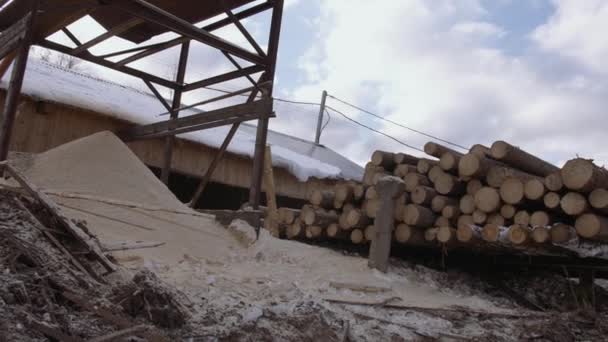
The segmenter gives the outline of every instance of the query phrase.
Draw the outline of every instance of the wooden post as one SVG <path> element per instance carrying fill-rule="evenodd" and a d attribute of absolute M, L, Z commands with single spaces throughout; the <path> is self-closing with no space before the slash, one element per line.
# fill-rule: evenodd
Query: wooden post
<path fill-rule="evenodd" d="M 168 185 L 173 153 L 173 148 L 175 137 L 171 135 L 165 138 L 164 156 L 163 165 L 161 173 L 161 179 L 164 184 Z M 182 44 L 177 72 L 176 81 L 179 85 L 183 85 L 185 76 L 189 52 L 190 43 L 189 41 Z M 179 88 L 174 90 L 172 109 L 169 117 L 173 120 L 177 119 L 179 115 L 179 109 L 181 106 L 182 93 L 184 92 Z M 173 129 L 173 126 L 168 129 Z"/>
<path fill-rule="evenodd" d="M 267 207 L 268 209 L 266 219 L 266 228 L 270 231 L 272 235 L 278 238 L 279 237 L 278 216 L 278 212 L 275 189 L 273 170 L 271 152 L 270 146 L 266 146 L 265 150 L 264 159 L 264 180 L 266 197 Z"/>
<path fill-rule="evenodd" d="M 6 93 L 4 110 L 2 117 L 2 122 L 0 128 L 0 162 L 6 160 L 8 156 L 9 147 L 19 99 L 23 83 L 30 47 L 33 37 L 33 30 L 36 18 L 38 6 L 38 1 L 34 0 L 31 3 L 31 11 L 29 14 L 29 20 L 26 26 L 26 31 L 23 40 L 16 50 L 16 56 L 11 75 L 11 79 Z"/>
<path fill-rule="evenodd" d="M 268 117 L 258 120 L 252 175 L 249 202 L 254 210 L 258 210 L 260 198 L 262 175 L 265 146 L 266 146 L 269 121 Z M 281 27 L 281 23 L 283 10 L 283 0 L 276 0 L 272 13 L 268 52 L 268 62 L 267 76 L 269 80 L 273 81 L 275 73 Z M 268 96 L 272 96 L 272 85 L 268 94 Z"/>
<path fill-rule="evenodd" d="M 396 199 L 404 193 L 405 189 L 405 185 L 403 181 L 396 177 L 387 176 L 380 179 L 376 186 L 381 202 L 379 211 L 374 223 L 375 229 L 375 235 L 372 241 L 370 249 L 368 265 L 371 268 L 375 268 L 383 272 L 387 271 L 390 252 L 393 228 L 394 228 L 394 211 Z"/>

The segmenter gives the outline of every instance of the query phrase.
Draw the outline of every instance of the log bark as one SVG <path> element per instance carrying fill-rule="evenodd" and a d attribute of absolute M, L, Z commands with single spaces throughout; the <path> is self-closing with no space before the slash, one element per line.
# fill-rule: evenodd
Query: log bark
<path fill-rule="evenodd" d="M 426 154 L 432 156 L 436 158 L 441 158 L 442 155 L 448 152 L 450 152 L 456 154 L 460 154 L 460 153 L 450 148 L 440 144 L 432 142 L 429 142 L 424 145 L 424 150 Z"/>
<path fill-rule="evenodd" d="M 473 195 L 483 187 L 483 183 L 480 180 L 476 179 L 472 179 L 468 181 L 467 184 L 466 190 L 467 194 Z"/>
<path fill-rule="evenodd" d="M 510 178 L 514 178 L 518 179 L 523 182 L 525 182 L 528 180 L 536 178 L 539 179 L 543 179 L 538 177 L 524 172 L 519 170 L 504 166 L 494 166 L 489 169 L 486 176 L 486 183 L 490 186 L 496 188 L 500 188 L 505 181 Z"/>
<path fill-rule="evenodd" d="M 350 239 L 352 243 L 356 245 L 365 243 L 365 237 L 364 232 L 360 229 L 353 229 L 350 234 Z"/>
<path fill-rule="evenodd" d="M 406 191 L 410 193 L 414 191 L 417 186 L 431 186 L 431 182 L 430 181 L 426 176 L 416 173 L 409 173 L 404 177 L 405 187 Z"/>
<path fill-rule="evenodd" d="M 385 172 L 384 168 L 377 166 L 370 162 L 370 163 L 366 164 L 366 165 L 363 178 L 363 183 L 368 186 L 374 185 L 373 184 L 374 176 L 378 173 L 385 173 Z"/>
<path fill-rule="evenodd" d="M 561 176 L 561 172 L 555 172 L 548 175 L 544 178 L 544 182 L 545 186 L 549 191 L 556 192 L 560 191 L 563 187 L 563 184 Z"/>
<path fill-rule="evenodd" d="M 364 228 L 369 225 L 371 221 L 369 217 L 362 212 L 362 211 L 358 209 L 354 209 L 350 211 L 347 213 L 345 221 L 347 228 L 353 229 L 354 228 Z"/>
<path fill-rule="evenodd" d="M 545 177 L 550 174 L 559 171 L 558 167 L 535 156 L 523 150 L 503 141 L 496 141 L 491 148 L 491 154 L 494 159 L 499 160 L 519 170 L 542 177 Z"/>
<path fill-rule="evenodd" d="M 299 218 L 297 219 L 296 219 L 292 225 L 288 226 L 287 230 L 287 234 L 286 234 L 288 239 L 300 239 L 305 237 L 305 227 L 302 223 Z"/>
<path fill-rule="evenodd" d="M 456 236 L 457 240 L 463 243 L 468 244 L 472 244 L 477 243 L 482 239 L 481 237 L 481 233 L 470 225 L 466 226 L 462 225 L 464 226 L 459 226 L 456 231 Z"/>
<path fill-rule="evenodd" d="M 436 241 L 437 237 L 438 228 L 434 228 L 427 228 L 425 231 L 425 236 L 424 234 L 425 241 L 429 242 L 433 242 Z"/>
<path fill-rule="evenodd" d="M 426 244 L 425 236 L 425 231 L 422 229 L 409 226 L 405 224 L 399 224 L 395 229 L 394 235 L 396 243 L 411 245 L 422 245 Z"/>
<path fill-rule="evenodd" d="M 354 199 L 355 201 L 359 201 L 362 200 L 366 190 L 365 186 L 362 184 L 361 184 L 358 183 L 353 185 L 353 193 Z"/>
<path fill-rule="evenodd" d="M 563 243 L 567 242 L 576 237 L 576 232 L 575 228 L 569 225 L 561 223 L 557 223 L 552 226 L 550 230 L 550 235 L 552 243 Z"/>
<path fill-rule="evenodd" d="M 460 211 L 464 214 L 471 214 L 475 211 L 476 207 L 475 203 L 475 199 L 473 195 L 467 195 L 469 194 L 462 196 L 459 202 L 459 207 Z"/>
<path fill-rule="evenodd" d="M 473 221 L 476 225 L 482 225 L 486 223 L 488 215 L 484 212 L 479 210 L 476 210 L 472 213 Z"/>
<path fill-rule="evenodd" d="M 458 165 L 458 172 L 461 177 L 480 178 L 484 178 L 492 167 L 498 166 L 500 167 L 504 167 L 504 164 L 494 160 L 488 158 L 482 157 L 472 153 L 469 153 L 460 158 Z"/>
<path fill-rule="evenodd" d="M 458 206 L 450 205 L 446 205 L 443 209 L 441 213 L 442 216 L 446 218 L 451 220 L 455 220 L 460 215 L 460 211 Z"/>
<path fill-rule="evenodd" d="M 524 210 L 519 210 L 515 215 L 513 220 L 515 225 L 525 226 L 527 227 L 530 223 L 530 213 Z"/>
<path fill-rule="evenodd" d="M 437 195 L 436 191 L 432 188 L 427 186 L 417 186 L 411 195 L 411 199 L 413 203 L 428 207 Z"/>
<path fill-rule="evenodd" d="M 513 205 L 507 204 L 503 204 L 501 207 L 500 212 L 501 216 L 502 216 L 506 219 L 512 219 L 515 215 L 517 210 Z"/>
<path fill-rule="evenodd" d="M 368 187 L 365 193 L 365 199 L 368 200 L 377 199 L 378 197 L 378 195 L 377 190 L 375 186 L 372 186 Z"/>
<path fill-rule="evenodd" d="M 535 178 L 529 180 L 525 182 L 524 187 L 524 196 L 528 199 L 533 201 L 537 201 L 541 200 L 546 192 L 546 189 L 544 184 L 544 180 Z"/>
<path fill-rule="evenodd" d="M 458 168 L 459 162 L 463 155 L 459 153 L 447 152 L 441 156 L 439 161 L 439 165 L 443 170 L 447 172 L 450 171 L 458 171 Z"/>
<path fill-rule="evenodd" d="M 524 184 L 520 179 L 516 178 L 507 178 L 500 187 L 500 196 L 503 201 L 508 204 L 517 205 L 523 203 L 525 198 L 524 191 Z"/>
<path fill-rule="evenodd" d="M 484 187 L 476 193 L 474 197 L 475 203 L 475 207 L 480 210 L 486 213 L 490 213 L 498 211 L 502 205 L 499 192 L 495 189 L 490 187 Z"/>
<path fill-rule="evenodd" d="M 485 224 L 482 229 L 481 234 L 483 240 L 489 242 L 496 242 L 499 240 L 500 234 L 500 226 L 499 226 L 495 224 Z"/>
<path fill-rule="evenodd" d="M 367 217 L 371 218 L 375 218 L 378 212 L 380 205 L 380 199 L 376 199 L 368 200 L 363 203 L 362 209 Z"/>
<path fill-rule="evenodd" d="M 417 169 L 418 173 L 425 175 L 429 172 L 432 167 L 437 165 L 439 161 L 424 158 L 420 158 L 417 164 Z"/>
<path fill-rule="evenodd" d="M 403 220 L 404 210 L 405 212 L 405 207 L 408 203 L 408 197 L 406 192 L 399 197 L 397 198 L 395 202 L 394 217 L 395 221 L 401 222 Z"/>
<path fill-rule="evenodd" d="M 278 209 L 279 222 L 285 224 L 292 224 L 296 218 L 300 215 L 300 210 L 283 207 Z"/>
<path fill-rule="evenodd" d="M 576 230 L 578 234 L 582 237 L 593 240 L 602 241 L 608 241 L 608 218 L 606 217 L 595 214 L 588 213 L 583 215 L 576 219 L 575 226 Z"/>
<path fill-rule="evenodd" d="M 603 188 L 599 188 L 592 191 L 589 195 L 588 199 L 591 206 L 598 211 L 604 214 L 608 214 L 608 190 Z"/>
<path fill-rule="evenodd" d="M 322 238 L 323 233 L 323 229 L 319 226 L 307 226 L 305 230 L 305 235 L 307 239 L 312 240 L 317 240 L 321 238 Z"/>
<path fill-rule="evenodd" d="M 554 192 L 548 192 L 543 198 L 543 202 L 546 208 L 550 209 L 551 210 L 561 210 L 560 204 L 561 200 L 561 198 L 559 194 Z"/>
<path fill-rule="evenodd" d="M 432 183 L 436 183 L 435 182 L 439 176 L 445 173 L 442 168 L 438 165 L 435 165 L 431 167 L 427 175 L 429 179 Z"/>
<path fill-rule="evenodd" d="M 490 148 L 480 144 L 475 144 L 470 148 L 469 153 L 470 153 L 477 156 L 481 158 L 485 158 L 491 156 L 491 152 Z"/>
<path fill-rule="evenodd" d="M 510 226 L 508 232 L 508 237 L 510 242 L 514 245 L 525 245 L 530 239 L 530 231 L 527 227 L 518 225 L 519 224 L 515 224 Z"/>
<path fill-rule="evenodd" d="M 335 212 L 322 210 L 323 209 L 314 209 L 310 210 L 301 210 L 301 218 L 304 223 L 308 226 L 320 226 L 325 227 L 330 224 L 338 222 L 338 216 Z"/>
<path fill-rule="evenodd" d="M 560 207 L 567 215 L 576 216 L 580 215 L 589 210 L 588 202 L 585 196 L 579 193 L 574 192 L 570 192 L 563 196 L 560 202 Z"/>
<path fill-rule="evenodd" d="M 583 193 L 588 193 L 598 188 L 608 188 L 608 170 L 598 167 L 591 160 L 587 160 L 580 158 L 568 160 L 561 170 L 562 181 L 565 187 L 571 190 Z"/>
<path fill-rule="evenodd" d="M 551 218 L 549 214 L 547 212 L 543 211 L 534 211 L 530 217 L 530 226 L 534 228 L 537 227 L 546 227 L 550 225 L 551 223 Z"/>
<path fill-rule="evenodd" d="M 534 242 L 539 244 L 543 244 L 548 242 L 551 240 L 549 230 L 548 228 L 542 226 L 538 226 L 534 228 L 533 229 L 531 233 L 531 237 Z"/>
<path fill-rule="evenodd" d="M 434 185 L 435 189 L 439 194 L 443 195 L 456 196 L 460 196 L 466 192 L 466 185 L 464 182 L 460 181 L 455 177 L 447 173 L 443 173 L 436 178 Z"/>
<path fill-rule="evenodd" d="M 376 229 L 374 225 L 369 225 L 365 228 L 364 232 L 364 236 L 366 241 L 373 241 L 374 237 L 376 233 Z"/>
<path fill-rule="evenodd" d="M 430 209 L 414 204 L 408 204 L 405 209 L 404 214 L 404 222 L 409 225 L 419 227 L 431 227 L 434 223 L 437 217 Z"/>
<path fill-rule="evenodd" d="M 457 223 L 457 228 L 464 227 L 469 227 L 475 224 L 471 215 L 462 215 L 458 218 Z"/>
<path fill-rule="evenodd" d="M 445 226 L 447 227 L 452 226 L 450 219 L 443 216 L 438 216 L 434 223 L 433 227 L 440 227 Z"/>
<path fill-rule="evenodd" d="M 418 163 L 419 162 L 419 158 L 405 153 L 395 153 L 394 156 L 394 160 L 395 164 L 400 165 L 404 164 L 411 165 L 415 167 Z"/>
<path fill-rule="evenodd" d="M 440 195 L 437 195 L 432 199 L 431 204 L 431 210 L 437 213 L 441 213 L 442 210 L 445 206 L 450 205 L 459 205 L 460 200 L 458 198 L 454 198 Z"/>
<path fill-rule="evenodd" d="M 412 165 L 406 164 L 400 164 L 395 167 L 395 168 L 393 172 L 394 175 L 401 178 L 405 177 L 407 174 L 412 173 L 417 173 L 417 167 Z"/>
<path fill-rule="evenodd" d="M 354 187 L 350 184 L 346 183 L 342 183 L 335 186 L 335 201 L 338 202 L 344 203 L 346 202 L 350 202 L 354 201 Z"/>
<path fill-rule="evenodd" d="M 326 230 L 326 234 L 328 238 L 332 239 L 341 240 L 350 239 L 350 232 L 342 229 L 340 227 L 337 223 L 333 223 L 328 226 Z"/>
<path fill-rule="evenodd" d="M 335 195 L 334 191 L 326 190 L 319 190 L 317 189 L 312 191 L 310 199 L 310 203 L 315 206 L 327 209 L 332 209 L 334 206 Z"/>
<path fill-rule="evenodd" d="M 449 227 L 437 227 L 439 228 L 437 232 L 437 241 L 444 244 L 456 241 L 458 239 L 456 238 L 457 234 L 456 229 Z"/>
<path fill-rule="evenodd" d="M 488 222 L 486 223 L 495 224 L 501 226 L 505 226 L 506 222 L 506 219 L 501 215 L 497 213 L 496 213 L 488 215 L 486 222 Z"/>
<path fill-rule="evenodd" d="M 372 153 L 371 162 L 373 165 L 382 167 L 385 170 L 389 172 L 393 170 L 396 164 L 395 161 L 395 154 L 390 152 L 377 150 Z"/>

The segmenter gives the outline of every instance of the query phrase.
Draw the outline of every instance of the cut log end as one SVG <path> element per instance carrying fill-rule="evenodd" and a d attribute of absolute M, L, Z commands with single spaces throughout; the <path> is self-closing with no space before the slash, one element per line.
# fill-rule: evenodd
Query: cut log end
<path fill-rule="evenodd" d="M 445 227 L 439 227 L 437 233 L 437 241 L 441 243 L 448 243 L 456 240 L 456 230 L 453 228 L 443 226 Z"/>
<path fill-rule="evenodd" d="M 531 179 L 525 182 L 524 189 L 524 194 L 527 199 L 536 201 L 542 199 L 546 191 L 545 187 L 544 182 L 539 179 Z"/>
<path fill-rule="evenodd" d="M 573 216 L 581 215 L 588 210 L 588 202 L 585 196 L 581 194 L 574 192 L 569 192 L 561 199 L 560 204 L 561 209 L 567 214 Z"/>
<path fill-rule="evenodd" d="M 571 226 L 566 224 L 559 223 L 552 226 L 550 230 L 550 235 L 552 243 L 564 243 L 569 241 L 576 236 L 575 228 Z"/>
<path fill-rule="evenodd" d="M 524 197 L 524 185 L 522 181 L 516 178 L 507 178 L 500 187 L 500 196 L 504 202 L 515 205 L 519 204 L 523 201 Z"/>
<path fill-rule="evenodd" d="M 483 226 L 481 234 L 483 240 L 489 242 L 497 242 L 499 238 L 500 234 L 500 226 L 499 226 L 495 224 L 487 224 Z"/>
<path fill-rule="evenodd" d="M 499 210 L 501 205 L 501 201 L 499 192 L 495 189 L 490 187 L 483 187 L 474 196 L 476 208 L 486 213 L 491 213 Z"/>
<path fill-rule="evenodd" d="M 549 191 L 556 192 L 560 191 L 562 189 L 563 185 L 561 174 L 560 172 L 557 172 L 550 174 L 545 177 L 544 182 L 545 186 Z"/>
<path fill-rule="evenodd" d="M 546 208 L 553 210 L 560 208 L 560 205 L 561 199 L 559 194 L 554 192 L 548 192 L 543 198 L 543 202 Z"/>
<path fill-rule="evenodd" d="M 550 241 L 550 236 L 549 229 L 545 227 L 535 227 L 532 231 L 531 236 L 533 241 L 536 243 L 542 244 L 547 242 Z"/>
<path fill-rule="evenodd" d="M 508 233 L 508 237 L 510 242 L 515 245 L 522 245 L 529 241 L 530 235 L 530 233 L 528 229 L 523 226 L 517 224 L 510 226 Z"/>

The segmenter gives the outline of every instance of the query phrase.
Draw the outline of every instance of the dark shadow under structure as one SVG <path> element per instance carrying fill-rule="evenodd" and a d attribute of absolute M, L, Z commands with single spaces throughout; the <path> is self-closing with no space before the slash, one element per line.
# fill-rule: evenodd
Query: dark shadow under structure
<path fill-rule="evenodd" d="M 274 116 L 272 98 L 284 0 L 267 0 L 263 2 L 251 0 L 56 0 L 0 0 L 0 79 L 13 64 L 0 130 L 0 161 L 6 161 L 30 47 L 36 45 L 60 52 L 141 79 L 171 116 L 168 120 L 146 125 L 138 125 L 117 133 L 125 141 L 156 138 L 165 138 L 164 165 L 161 171 L 161 180 L 168 183 L 175 135 L 227 125 L 231 128 L 213 161 L 206 170 L 190 202 L 193 208 L 198 202 L 215 169 L 242 122 L 258 119 L 249 202 L 256 210 L 260 203 L 263 164 L 269 119 Z M 201 102 L 200 105 L 248 94 L 244 103 L 182 117 L 179 112 L 186 108 L 181 100 L 184 93 L 244 77 L 251 83 L 250 87 Z M 221 52 L 233 66 L 234 70 L 190 83 L 185 82 L 191 40 L 202 43 Z M 181 47 L 176 77 L 172 80 L 129 66 L 133 62 L 177 46 Z M 265 11 L 272 11 L 268 43 L 266 52 L 256 41 L 240 21 Z M 67 27 L 87 14 L 103 26 L 106 32 L 86 42 L 81 42 Z M 113 37 L 119 37 L 139 45 L 133 48 L 95 56 L 90 49 Z M 233 24 L 247 40 L 253 51 L 220 38 L 211 32 Z M 62 31 L 76 47 L 70 47 L 48 40 L 50 35 Z M 158 43 L 143 43 L 151 38 L 167 32 L 175 33 L 177 37 Z M 158 86 L 172 90 L 173 96 L 170 102 L 161 96 Z M 203 26 L 194 25 L 215 17 L 221 14 L 226 16 Z M 256 80 L 252 76 L 262 73 Z"/>

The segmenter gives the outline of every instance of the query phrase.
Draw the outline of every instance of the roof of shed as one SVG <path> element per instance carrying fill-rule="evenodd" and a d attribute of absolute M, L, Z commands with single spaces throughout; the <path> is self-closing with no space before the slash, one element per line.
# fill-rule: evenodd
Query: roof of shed
<path fill-rule="evenodd" d="M 23 93 L 32 97 L 85 109 L 139 124 L 147 124 L 161 120 L 156 114 L 167 111 L 153 95 L 128 87 L 42 62 L 34 59 L 30 59 L 25 76 Z M 272 146 L 274 166 L 285 168 L 301 181 L 306 181 L 309 177 L 362 180 L 363 168 L 340 154 L 324 146 L 317 145 L 310 141 L 269 130 L 268 135 L 268 144 Z M 256 132 L 256 126 L 243 123 L 228 148 L 229 152 L 249 157 L 253 155 Z M 178 135 L 178 137 L 204 144 L 213 148 L 219 148 L 229 129 L 228 125 L 202 131 Z M 0 81 L 0 88 L 6 89 L 8 81 L 6 77 Z M 195 110 L 184 110 L 183 115 L 196 114 Z"/>

